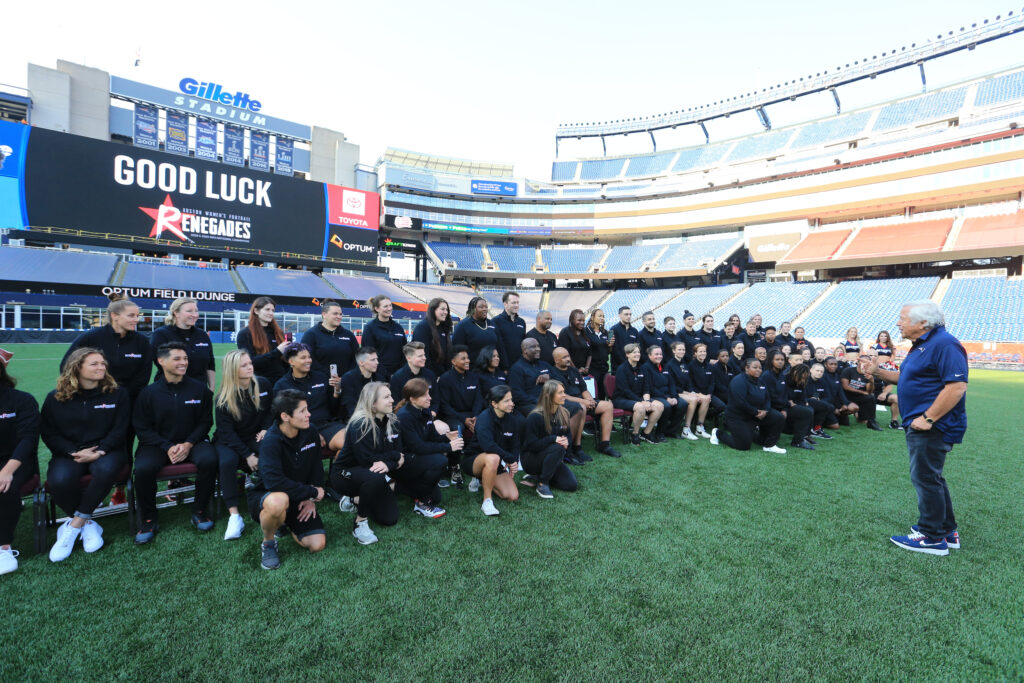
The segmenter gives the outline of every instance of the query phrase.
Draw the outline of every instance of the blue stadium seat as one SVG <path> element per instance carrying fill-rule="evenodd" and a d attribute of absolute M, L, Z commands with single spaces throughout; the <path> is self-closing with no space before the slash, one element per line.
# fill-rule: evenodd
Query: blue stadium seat
<path fill-rule="evenodd" d="M 690 170 L 708 168 L 721 161 L 733 144 L 731 142 L 684 149 L 679 151 L 679 156 L 672 168 L 672 173 L 679 173 Z"/>
<path fill-rule="evenodd" d="M 942 301 L 948 330 L 963 341 L 1024 343 L 1024 325 L 1019 324 L 1024 317 L 1024 280 L 999 277 L 970 277 L 953 279 Z"/>
<path fill-rule="evenodd" d="M 791 321 L 821 295 L 828 286 L 827 282 L 767 282 L 755 283 L 730 303 L 722 313 L 729 315 L 737 313 L 744 324 L 756 313 L 762 316 L 764 326 L 773 325 L 777 327 L 784 321 Z"/>
<path fill-rule="evenodd" d="M 580 180 L 596 180 L 615 179 L 621 174 L 627 159 L 622 158 L 612 159 L 586 160 L 582 162 L 582 168 L 580 176 Z"/>
<path fill-rule="evenodd" d="M 627 246 L 613 247 L 605 263 L 606 268 L 601 272 L 610 273 L 623 273 L 638 272 L 643 264 L 654 259 L 665 246 L 664 244 Z"/>
<path fill-rule="evenodd" d="M 454 261 L 459 269 L 482 270 L 484 258 L 480 245 L 437 242 L 428 242 L 427 244 L 442 261 Z"/>
<path fill-rule="evenodd" d="M 237 288 L 227 268 L 203 267 L 192 265 L 168 263 L 164 264 L 146 262 L 128 261 L 121 284 L 128 287 L 164 288 L 226 292 L 236 292 Z"/>
<path fill-rule="evenodd" d="M 5 280 L 50 283 L 104 285 L 108 284 L 119 257 L 113 254 L 104 254 L 64 250 L 27 248 L 4 246 L 0 248 L 0 272 Z"/>
<path fill-rule="evenodd" d="M 862 133 L 871 116 L 870 110 L 845 116 L 831 118 L 811 123 L 800 127 L 792 145 L 792 149 L 801 149 L 825 144 L 829 142 L 851 139 Z"/>
<path fill-rule="evenodd" d="M 548 266 L 548 273 L 583 273 L 588 272 L 590 267 L 598 263 L 607 251 L 605 247 L 599 248 L 546 248 L 541 250 L 543 262 Z"/>
<path fill-rule="evenodd" d="M 974 106 L 980 107 L 993 105 L 1012 100 L 1024 98 L 1024 70 L 984 81 L 978 87 Z"/>
<path fill-rule="evenodd" d="M 660 329 L 664 317 L 671 316 L 677 319 L 678 327 L 682 325 L 685 311 L 689 310 L 699 319 L 704 315 L 717 309 L 725 302 L 743 290 L 747 286 L 741 283 L 727 285 L 699 287 L 686 290 L 681 295 L 655 311 Z M 717 329 L 721 329 L 726 316 L 722 316 L 715 323 Z"/>
<path fill-rule="evenodd" d="M 579 162 L 573 161 L 554 161 L 552 165 L 552 176 L 551 178 L 553 182 L 564 181 L 571 181 L 575 179 L 577 167 Z"/>
<path fill-rule="evenodd" d="M 536 249 L 531 246 L 507 246 L 491 245 L 488 249 L 492 262 L 496 264 L 502 272 L 528 273 L 533 271 L 536 261 Z"/>
<path fill-rule="evenodd" d="M 966 91 L 966 86 L 952 90 L 936 92 L 931 94 L 887 105 L 880 112 L 873 128 L 874 131 L 884 131 L 954 114 L 963 107 Z"/>
<path fill-rule="evenodd" d="M 632 309 L 633 319 L 638 324 L 641 315 L 648 310 L 653 310 L 663 305 L 670 299 L 678 295 L 681 290 L 677 288 L 668 288 L 664 289 L 624 289 L 615 291 L 610 297 L 600 304 L 600 308 L 606 313 L 606 326 L 609 327 L 618 322 L 618 309 L 622 306 L 628 306 Z"/>
<path fill-rule="evenodd" d="M 409 293 L 393 284 L 387 279 L 375 277 L 364 277 L 346 276 L 337 274 L 325 273 L 321 276 L 331 284 L 348 299 L 363 301 L 378 295 L 388 296 L 393 301 L 406 302 L 414 299 Z"/>
<path fill-rule="evenodd" d="M 917 278 L 850 280 L 839 283 L 800 323 L 805 329 L 807 337 L 814 339 L 834 339 L 833 344 L 838 344 L 845 336 L 846 330 L 852 326 L 857 327 L 861 341 L 874 340 L 880 330 L 887 330 L 895 341 L 900 337 L 896 325 L 900 305 L 906 301 L 929 298 L 938 284 L 939 277 L 919 277 Z"/>
<path fill-rule="evenodd" d="M 769 132 L 745 138 L 737 142 L 728 158 L 730 162 L 769 156 L 782 150 L 794 135 L 794 129 Z"/>
<path fill-rule="evenodd" d="M 630 158 L 625 174 L 626 178 L 645 177 L 650 177 L 664 174 L 675 157 L 677 153 L 674 149 L 673 151 Z"/>
<path fill-rule="evenodd" d="M 718 262 L 727 257 L 739 240 L 739 235 L 733 234 L 726 237 L 715 239 L 688 239 L 677 245 L 671 246 L 659 260 L 658 266 L 652 270 L 658 272 L 663 271 L 698 268 L 702 260 L 711 259 Z"/>
<path fill-rule="evenodd" d="M 236 270 L 252 294 L 304 297 L 308 298 L 321 297 L 336 298 L 339 294 L 329 284 L 309 271 L 245 266 L 238 266 Z"/>

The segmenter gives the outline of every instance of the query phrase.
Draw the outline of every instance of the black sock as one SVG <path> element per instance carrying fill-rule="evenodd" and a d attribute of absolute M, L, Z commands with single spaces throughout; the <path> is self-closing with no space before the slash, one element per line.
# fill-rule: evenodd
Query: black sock
<path fill-rule="evenodd" d="M 599 444 L 598 449 L 599 451 L 603 451 L 610 447 L 610 441 L 601 441 Z"/>

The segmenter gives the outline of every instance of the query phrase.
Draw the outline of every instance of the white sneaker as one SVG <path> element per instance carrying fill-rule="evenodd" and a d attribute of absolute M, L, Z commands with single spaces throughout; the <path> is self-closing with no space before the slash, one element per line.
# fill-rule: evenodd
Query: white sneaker
<path fill-rule="evenodd" d="M 690 428 L 683 428 L 681 435 L 682 437 L 688 440 L 698 440 L 698 436 L 694 435 Z"/>
<path fill-rule="evenodd" d="M 698 425 L 695 431 L 698 437 L 708 438 L 708 439 L 712 438 L 712 435 L 706 431 L 703 425 Z"/>
<path fill-rule="evenodd" d="M 473 477 L 469 483 L 468 488 L 469 492 L 474 493 L 479 491 L 481 487 L 481 481 L 478 477 Z"/>
<path fill-rule="evenodd" d="M 224 540 L 234 540 L 240 538 L 241 535 L 245 527 L 244 520 L 241 514 L 231 514 L 228 521 L 226 531 L 224 536 Z"/>
<path fill-rule="evenodd" d="M 766 452 L 778 454 L 784 454 L 787 452 L 786 449 L 781 448 L 776 445 L 769 447 L 763 447 L 762 451 Z"/>
<path fill-rule="evenodd" d="M 103 530 L 99 524 L 90 519 L 86 521 L 84 526 L 81 529 L 81 537 L 83 548 L 86 553 L 92 553 L 97 551 L 104 546 L 104 541 L 102 536 Z"/>
<path fill-rule="evenodd" d="M 339 507 L 340 511 L 346 513 L 353 512 L 356 508 L 350 496 L 342 496 L 339 502 Z"/>
<path fill-rule="evenodd" d="M 69 519 L 57 529 L 57 539 L 50 551 L 49 558 L 52 562 L 59 562 L 65 560 L 71 553 L 80 535 L 81 530 L 77 528 L 72 527 Z"/>
<path fill-rule="evenodd" d="M 376 542 L 379 540 L 370 528 L 367 520 L 356 523 L 353 531 L 353 535 L 360 544 L 365 545 L 371 544 Z"/>
<path fill-rule="evenodd" d="M 719 445 L 720 442 L 717 435 L 718 431 L 718 428 L 714 428 L 709 436 L 711 446 L 712 445 Z"/>
<path fill-rule="evenodd" d="M 489 498 L 484 500 L 482 504 L 481 509 L 486 516 L 496 516 L 500 514 L 500 512 L 495 506 L 491 498 Z"/>
<path fill-rule="evenodd" d="M 19 554 L 19 551 L 12 549 L 0 549 L 0 575 L 13 572 L 17 570 L 19 565 L 17 558 Z"/>

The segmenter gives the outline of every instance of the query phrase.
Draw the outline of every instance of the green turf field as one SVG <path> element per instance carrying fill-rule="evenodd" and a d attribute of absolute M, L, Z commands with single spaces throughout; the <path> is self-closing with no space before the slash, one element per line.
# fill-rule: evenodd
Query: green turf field
<path fill-rule="evenodd" d="M 260 571 L 257 528 L 250 522 L 241 541 L 223 542 L 223 518 L 214 532 L 199 536 L 182 510 L 161 515 L 162 532 L 145 548 L 132 545 L 125 516 L 101 519 L 108 545 L 89 557 L 79 548 L 59 566 L 31 553 L 29 512 L 22 517 L 16 545 L 23 550 L 21 570 L 0 578 L 5 617 L 0 628 L 0 680 L 469 680 L 710 680 L 819 679 L 1020 680 L 1024 675 L 1024 565 L 1021 553 L 1024 480 L 1018 407 L 1024 398 L 1024 374 L 976 370 L 970 379 L 968 440 L 954 450 L 946 467 L 964 545 L 945 559 L 901 551 L 887 540 L 916 522 L 916 497 L 910 484 L 902 432 L 845 429 L 814 453 L 744 454 L 700 442 L 626 449 L 623 460 L 603 458 L 577 470 L 582 490 L 544 502 L 526 488 L 519 504 L 498 503 L 502 516 L 486 519 L 479 511 L 479 494 L 449 490 L 442 520 L 416 518 L 404 498 L 398 526 L 375 529 L 381 542 L 361 548 L 350 535 L 352 517 L 321 503 L 328 535 L 327 549 L 315 557 L 282 540 L 282 569 Z M 13 346 L 12 375 L 40 399 L 49 391 L 63 347 Z"/>

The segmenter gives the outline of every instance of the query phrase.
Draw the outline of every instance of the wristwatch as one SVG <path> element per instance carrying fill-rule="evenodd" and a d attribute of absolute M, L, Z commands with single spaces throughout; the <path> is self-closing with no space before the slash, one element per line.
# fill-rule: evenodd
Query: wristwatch
<path fill-rule="evenodd" d="M 926 414 L 922 414 L 923 419 L 928 423 L 931 425 L 935 422 L 932 418 L 928 417 Z"/>

